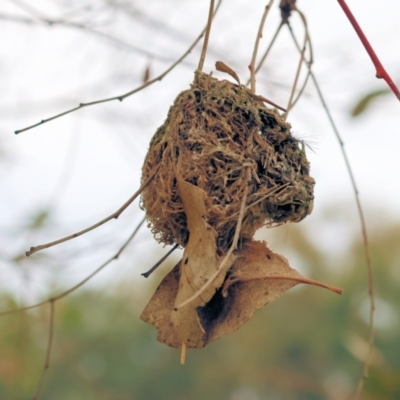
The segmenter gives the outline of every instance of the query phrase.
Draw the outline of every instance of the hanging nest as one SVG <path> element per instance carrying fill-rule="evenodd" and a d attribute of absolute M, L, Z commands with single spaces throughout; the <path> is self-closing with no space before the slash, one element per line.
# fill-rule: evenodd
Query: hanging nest
<path fill-rule="evenodd" d="M 299 222 L 312 211 L 314 180 L 309 175 L 309 163 L 298 139 L 294 138 L 290 131 L 291 126 L 281 118 L 277 111 L 266 107 L 260 100 L 245 87 L 225 80 L 220 81 L 205 73 L 197 72 L 191 88 L 180 93 L 170 109 L 166 120 L 153 136 L 142 170 L 142 183 L 158 168 L 157 173 L 142 193 L 142 208 L 146 210 L 152 231 L 158 242 L 186 246 L 189 234 L 186 217 L 177 186 L 177 177 L 204 190 L 207 213 L 206 223 L 215 230 L 217 249 L 221 252 L 226 252 L 232 242 L 244 193 L 248 185 L 248 196 L 240 234 L 241 238 L 251 238 L 257 229 L 264 225 L 277 225 L 289 222 Z M 251 170 L 250 182 L 246 172 L 248 166 Z"/>

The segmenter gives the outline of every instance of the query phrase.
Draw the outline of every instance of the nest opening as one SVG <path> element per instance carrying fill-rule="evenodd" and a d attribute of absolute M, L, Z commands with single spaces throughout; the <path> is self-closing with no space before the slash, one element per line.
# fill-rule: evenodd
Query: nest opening
<path fill-rule="evenodd" d="M 240 233 L 242 238 L 251 238 L 257 229 L 264 225 L 270 226 L 300 221 L 312 211 L 314 181 L 309 174 L 309 163 L 299 140 L 292 136 L 289 123 L 285 122 L 276 110 L 268 108 L 244 87 L 225 80 L 220 81 L 203 72 L 196 72 L 194 81 L 189 89 L 179 93 L 169 111 L 166 121 L 157 130 L 152 139 L 142 170 L 142 182 L 147 179 L 155 168 L 160 167 L 156 175 L 142 193 L 141 205 L 146 211 L 148 220 L 156 240 L 165 244 L 177 243 L 184 247 L 187 243 L 189 234 L 185 215 L 177 184 L 177 177 L 204 189 L 207 214 L 204 220 L 215 230 L 217 247 L 225 253 L 232 241 L 245 188 L 249 186 L 245 212 Z M 248 166 L 251 170 L 251 177 L 249 182 L 246 172 Z"/>

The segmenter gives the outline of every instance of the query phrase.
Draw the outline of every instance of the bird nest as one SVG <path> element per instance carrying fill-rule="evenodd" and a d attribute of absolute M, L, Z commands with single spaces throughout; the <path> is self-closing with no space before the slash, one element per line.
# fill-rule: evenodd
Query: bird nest
<path fill-rule="evenodd" d="M 225 253 L 232 242 L 245 190 L 249 190 L 240 233 L 241 238 L 251 238 L 257 229 L 264 225 L 270 226 L 300 221 L 312 211 L 314 181 L 309 174 L 309 163 L 299 140 L 293 137 L 290 131 L 291 126 L 273 109 L 267 108 L 260 99 L 245 87 L 225 80 L 220 81 L 203 72 L 196 72 L 194 81 L 189 89 L 180 93 L 170 109 L 166 120 L 153 136 L 142 170 L 142 182 L 146 181 L 156 169 L 156 174 L 142 192 L 141 206 L 145 210 L 153 233 L 157 241 L 167 244 L 176 243 L 184 247 L 187 243 L 189 234 L 186 216 L 179 193 L 177 179 L 181 179 L 200 188 L 205 192 L 206 222 L 216 233 L 217 250 Z M 249 177 L 247 166 L 251 172 Z"/>

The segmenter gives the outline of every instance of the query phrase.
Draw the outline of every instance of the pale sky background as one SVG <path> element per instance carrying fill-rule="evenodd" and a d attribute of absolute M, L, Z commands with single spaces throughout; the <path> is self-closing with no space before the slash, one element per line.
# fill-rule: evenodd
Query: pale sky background
<path fill-rule="evenodd" d="M 141 218 L 137 201 L 117 220 L 85 236 L 42 253 L 43 257 L 56 256 L 49 265 L 44 257 L 40 264 L 31 265 L 28 259 L 17 268 L 6 261 L 32 246 L 54 240 L 90 225 L 114 211 L 139 188 L 140 170 L 150 139 L 158 126 L 162 124 L 175 97 L 190 84 L 199 58 L 201 44 L 164 80 L 123 101 L 92 106 L 15 136 L 14 131 L 84 102 L 121 94 L 141 84 L 146 67 L 150 65 L 151 77 L 160 74 L 186 50 L 205 25 L 208 9 L 208 0 L 146 0 L 26 1 L 44 16 L 90 25 L 93 29 L 119 39 L 119 43 L 73 27 L 26 23 L 25 18 L 38 21 L 32 13 L 22 8 L 20 1 L 2 0 L 0 4 L 0 151 L 0 278 L 2 287 L 17 291 L 26 301 L 45 291 L 49 284 L 49 275 L 60 287 L 77 282 L 113 254 Z M 393 95 L 388 95 L 373 104 L 370 110 L 356 120 L 350 117 L 350 109 L 360 97 L 372 90 L 386 88 L 385 82 L 376 79 L 373 65 L 336 0 L 298 0 L 298 6 L 306 15 L 314 48 L 314 71 L 345 143 L 358 185 L 368 224 L 372 226 L 400 218 L 400 131 L 400 104 Z M 314 150 L 309 153 L 312 175 L 316 180 L 314 213 L 304 222 L 312 240 L 331 252 L 339 253 L 351 235 L 359 231 L 353 192 L 337 142 L 310 80 L 305 94 L 289 117 L 295 135 L 306 140 Z M 266 1 L 225 0 L 214 21 L 204 70 L 221 79 L 229 78 L 214 70 L 215 61 L 221 60 L 233 67 L 243 81 L 247 80 L 249 63 L 258 26 Z M 384 65 L 396 83 L 400 86 L 400 1 L 347 0 L 349 5 Z M 257 92 L 279 104 L 286 105 L 297 64 L 298 55 L 285 28 L 258 77 Z M 144 227 L 121 260 L 96 277 L 92 285 L 113 285 L 128 277 L 144 284 L 138 274 L 149 268 L 165 250 L 154 242 L 148 230 Z M 27 218 L 45 207 L 51 207 L 54 213 L 49 229 L 39 234 L 25 234 L 23 228 Z M 279 22 L 277 1 L 266 22 L 260 48 L 261 55 Z M 335 206 L 341 212 L 322 225 L 320 217 Z M 106 4 L 128 4 L 132 14 L 119 12 Z M 297 15 L 293 15 L 292 22 L 300 41 L 303 31 Z M 285 250 L 285 234 L 274 238 L 280 252 Z"/>

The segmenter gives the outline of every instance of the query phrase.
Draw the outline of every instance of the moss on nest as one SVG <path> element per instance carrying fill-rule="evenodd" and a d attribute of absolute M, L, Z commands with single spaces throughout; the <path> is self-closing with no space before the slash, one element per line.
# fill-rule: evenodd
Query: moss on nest
<path fill-rule="evenodd" d="M 146 180 L 156 167 L 160 166 L 156 175 L 142 193 L 142 208 L 146 210 L 148 220 L 157 241 L 167 244 L 177 243 L 182 246 L 186 245 L 189 235 L 185 215 L 176 182 L 177 177 L 203 189 L 206 194 L 206 205 L 208 212 L 204 219 L 216 232 L 217 249 L 225 253 L 232 241 L 245 188 L 250 185 L 240 236 L 246 238 L 251 238 L 259 227 L 266 225 L 277 225 L 287 222 L 299 222 L 312 211 L 314 181 L 309 175 L 309 164 L 298 140 L 291 135 L 290 125 L 281 118 L 277 111 L 266 107 L 248 89 L 225 80 L 220 81 L 204 73 L 196 72 L 191 88 L 180 93 L 170 109 L 166 120 L 153 136 L 142 170 L 142 182 Z M 246 179 L 246 167 L 251 167 L 251 180 Z"/>

